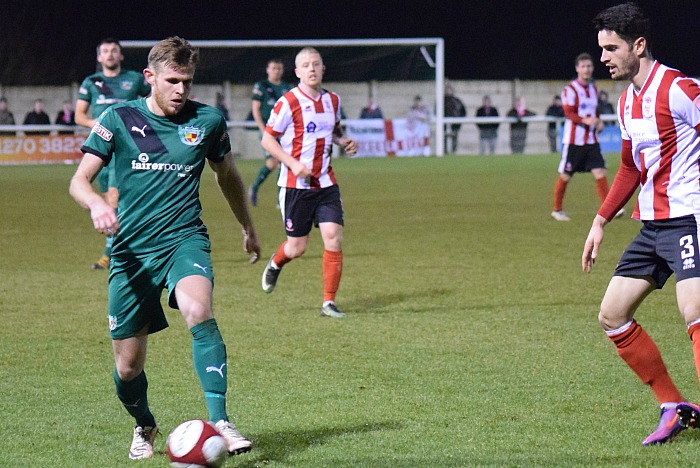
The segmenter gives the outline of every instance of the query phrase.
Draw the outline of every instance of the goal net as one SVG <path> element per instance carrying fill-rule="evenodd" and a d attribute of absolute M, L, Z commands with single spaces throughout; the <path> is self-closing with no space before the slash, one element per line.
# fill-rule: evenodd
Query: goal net
<path fill-rule="evenodd" d="M 294 73 L 294 57 L 301 48 L 308 46 L 316 47 L 323 56 L 326 72 L 324 76 L 324 87 L 336 92 L 341 96 L 344 114 L 347 119 L 357 119 L 361 110 L 370 100 L 380 106 L 386 119 L 405 118 L 415 95 L 423 96 L 423 103 L 435 114 L 431 124 L 432 136 L 432 152 L 437 155 L 444 155 L 444 42 L 442 38 L 397 38 L 391 39 L 264 40 L 239 41 L 235 40 L 190 40 L 191 45 L 200 48 L 200 60 L 195 79 L 193 98 L 214 106 L 218 92 L 231 113 L 229 123 L 233 143 L 257 139 L 257 148 L 239 148 L 240 153 L 257 157 L 261 155 L 258 132 L 246 132 L 246 128 L 255 130 L 255 124 L 245 119 L 250 109 L 250 96 L 253 83 L 266 78 L 265 71 L 268 60 L 275 58 L 282 60 L 285 67 L 284 80 L 293 84 L 299 82 Z M 158 41 L 150 40 L 120 41 L 125 51 L 124 68 L 140 70 L 146 65 L 148 51 Z"/>

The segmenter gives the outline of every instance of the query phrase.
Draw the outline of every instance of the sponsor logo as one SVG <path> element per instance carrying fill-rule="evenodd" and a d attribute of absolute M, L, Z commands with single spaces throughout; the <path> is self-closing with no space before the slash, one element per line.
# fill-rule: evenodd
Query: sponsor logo
<path fill-rule="evenodd" d="M 196 263 L 194 263 L 193 266 L 194 267 L 201 269 L 206 275 L 207 272 L 207 267 L 201 266 L 200 264 Z"/>
<path fill-rule="evenodd" d="M 145 129 L 147 126 L 148 125 L 144 125 L 143 128 L 139 128 L 135 126 L 132 126 L 131 129 L 132 132 L 137 132 L 141 134 L 144 139 L 145 137 Z"/>
<path fill-rule="evenodd" d="M 191 126 L 184 126 L 186 127 L 179 126 L 178 131 L 181 142 L 189 146 L 194 146 L 199 144 L 202 140 L 206 131 L 202 128 Z"/>
<path fill-rule="evenodd" d="M 692 258 L 688 258 L 684 260 L 683 261 L 683 270 L 685 270 L 694 269 L 695 267 L 694 259 Z"/>
<path fill-rule="evenodd" d="M 178 177 L 186 177 L 193 168 L 192 166 L 188 165 L 173 163 L 151 162 L 149 156 L 145 153 L 140 153 L 138 156 L 138 160 L 132 160 L 131 165 L 132 170 L 169 172 L 174 171 L 179 172 Z"/>
<path fill-rule="evenodd" d="M 285 222 L 285 227 L 286 231 L 293 231 L 293 224 L 291 219 L 289 218 L 287 218 Z"/>
<path fill-rule="evenodd" d="M 222 363 L 220 367 L 213 366 L 209 366 L 205 368 L 206 373 L 216 372 L 217 373 L 222 377 L 220 378 L 224 378 L 223 373 L 223 369 L 225 365 L 226 367 L 226 363 Z"/>
<path fill-rule="evenodd" d="M 309 133 L 313 133 L 316 131 L 317 127 L 317 125 L 313 122 L 309 122 L 306 127 L 306 132 Z"/>
<path fill-rule="evenodd" d="M 109 315 L 108 316 L 109 330 L 112 331 L 116 329 L 117 327 L 117 319 L 115 316 Z"/>
<path fill-rule="evenodd" d="M 104 83 L 103 81 L 95 81 L 94 83 L 96 87 L 100 88 L 101 89 L 103 87 Z"/>
<path fill-rule="evenodd" d="M 92 129 L 91 131 L 99 136 L 104 140 L 107 141 L 111 141 L 113 136 L 112 132 L 107 129 L 97 122 Z"/>

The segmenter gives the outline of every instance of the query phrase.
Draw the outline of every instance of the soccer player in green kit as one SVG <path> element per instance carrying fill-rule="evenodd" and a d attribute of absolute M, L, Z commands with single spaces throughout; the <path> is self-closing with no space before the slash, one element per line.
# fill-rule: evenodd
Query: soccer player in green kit
<path fill-rule="evenodd" d="M 109 326 L 115 360 L 114 379 L 118 398 L 136 421 L 129 457 L 135 460 L 153 456 L 153 442 L 158 431 L 155 419 L 148 406 L 146 375 L 144 371 L 148 336 L 168 326 L 160 301 L 163 289 L 167 287 L 169 306 L 179 309 L 193 337 L 193 363 L 203 389 L 210 420 L 226 440 L 230 454 L 248 452 L 252 445 L 228 420 L 226 408 L 227 374 L 226 349 L 212 311 L 213 274 L 207 230 L 200 219 L 202 209 L 198 195 L 201 176 L 206 160 L 214 171 L 217 182 L 234 215 L 243 228 L 245 250 L 257 261 L 260 248 L 247 205 L 244 184 L 233 162 L 225 120 L 218 109 L 188 100 L 199 55 L 198 50 L 179 37 L 171 37 L 160 42 L 151 49 L 144 75 L 152 88 L 152 95 L 146 98 L 114 105 L 100 116 L 82 149 L 85 154 L 71 181 L 70 193 L 79 205 L 89 210 L 96 231 L 115 237 L 109 280 Z M 114 161 L 120 192 L 118 213 L 93 189 L 91 182 L 110 159 Z"/>
<path fill-rule="evenodd" d="M 267 79 L 256 82 L 253 87 L 251 99 L 251 111 L 254 119 L 262 135 L 273 108 L 278 99 L 294 87 L 290 84 L 282 80 L 284 73 L 284 66 L 281 60 L 277 59 L 269 59 L 266 69 Z M 257 195 L 260 185 L 264 182 L 271 172 L 279 167 L 279 161 L 265 151 L 264 153 L 265 161 L 249 190 L 250 201 L 253 206 L 257 206 Z"/>
<path fill-rule="evenodd" d="M 147 96 L 150 92 L 150 86 L 145 82 L 144 77 L 141 73 L 131 70 L 122 69 L 121 64 L 124 59 L 119 41 L 112 38 L 105 38 L 97 45 L 97 62 L 101 65 L 102 71 L 87 76 L 81 84 L 75 107 L 75 120 L 77 124 L 90 128 L 94 126 L 100 114 L 111 105 Z M 99 173 L 98 182 L 100 190 L 112 207 L 117 208 L 118 193 L 112 164 Z M 100 259 L 92 265 L 93 269 L 108 269 L 113 240 L 111 236 L 107 236 L 104 252 Z"/>

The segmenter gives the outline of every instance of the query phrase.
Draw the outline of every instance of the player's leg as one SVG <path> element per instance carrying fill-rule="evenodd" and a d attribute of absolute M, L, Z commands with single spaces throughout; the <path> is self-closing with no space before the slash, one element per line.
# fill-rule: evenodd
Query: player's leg
<path fill-rule="evenodd" d="M 197 274 L 183 277 L 176 284 L 174 294 L 177 305 L 193 337 L 192 346 L 193 364 L 203 389 L 210 422 L 214 422 L 221 435 L 225 438 L 229 454 L 245 453 L 251 449 L 252 443 L 240 434 L 229 420 L 226 407 L 227 379 L 227 358 L 226 347 L 213 314 L 212 303 L 212 292 L 213 288 L 210 263 L 203 259 L 195 263 L 205 268 L 202 275 Z M 208 266 L 209 272 L 205 272 Z"/>
<path fill-rule="evenodd" d="M 340 191 L 336 185 L 323 190 L 323 198 L 320 202 L 317 212 L 316 218 L 324 245 L 322 264 L 323 287 L 324 293 L 321 315 L 325 317 L 341 318 L 346 315 L 339 311 L 335 304 L 335 299 L 342 275 L 343 259 L 342 249 L 344 216 Z"/>
<path fill-rule="evenodd" d="M 114 379 L 117 397 L 128 412 L 136 420 L 132 442 L 128 457 L 135 460 L 149 458 L 153 455 L 153 443 L 158 432 L 156 421 L 149 408 L 147 394 L 148 382 L 144 368 L 146 358 L 147 342 L 147 326 L 137 336 L 121 339 L 113 339 L 112 344 L 115 361 Z"/>
<path fill-rule="evenodd" d="M 559 177 L 558 177 L 553 190 L 553 206 L 551 216 L 558 221 L 569 221 L 570 219 L 563 210 L 563 202 L 568 184 L 571 178 L 573 167 L 573 163 L 570 159 L 570 152 L 573 148 L 569 145 L 564 145 L 562 149 L 562 156 L 558 168 Z"/>
<path fill-rule="evenodd" d="M 252 206 L 257 206 L 257 196 L 259 188 L 272 172 L 279 167 L 279 160 L 266 153 L 264 154 L 265 160 L 249 190 L 249 197 Z"/>

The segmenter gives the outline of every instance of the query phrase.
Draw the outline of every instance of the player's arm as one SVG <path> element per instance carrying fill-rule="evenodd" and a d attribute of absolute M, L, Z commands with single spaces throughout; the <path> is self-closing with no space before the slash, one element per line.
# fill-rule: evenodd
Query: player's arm
<path fill-rule="evenodd" d="M 357 146 L 355 141 L 345 136 L 343 130 L 341 126 L 337 124 L 334 129 L 333 134 L 333 143 L 334 143 L 342 147 L 348 155 L 354 155 L 357 151 Z"/>
<path fill-rule="evenodd" d="M 105 201 L 103 197 L 94 190 L 92 182 L 97 175 L 104 166 L 104 162 L 99 156 L 89 153 L 85 153 L 77 169 L 70 182 L 69 193 L 78 204 L 82 207 L 89 210 L 95 230 L 107 235 L 113 235 L 117 233 L 119 229 L 119 225 L 115 210 Z"/>
<path fill-rule="evenodd" d="M 257 125 L 261 132 L 264 132 L 266 123 L 263 120 L 261 112 L 262 102 L 254 99 L 251 102 L 251 109 L 253 117 Z"/>
<path fill-rule="evenodd" d="M 234 163 L 232 153 L 228 152 L 221 162 L 215 162 L 209 161 L 210 166 L 214 171 L 217 182 L 231 210 L 243 229 L 245 251 L 251 255 L 251 263 L 257 262 L 260 254 L 260 247 L 250 213 L 248 209 L 246 190 L 242 179 Z"/>
<path fill-rule="evenodd" d="M 261 141 L 262 146 L 269 154 L 282 163 L 286 165 L 289 169 L 296 177 L 303 178 L 307 177 L 311 175 L 311 169 L 298 160 L 286 153 L 278 141 L 276 136 L 272 134 L 270 129 L 266 128 Z"/>
<path fill-rule="evenodd" d="M 75 106 L 75 120 L 76 124 L 80 125 L 85 127 L 92 128 L 96 122 L 96 119 L 93 119 L 88 116 L 88 112 L 90 104 L 89 102 L 81 99 L 77 99 Z"/>

